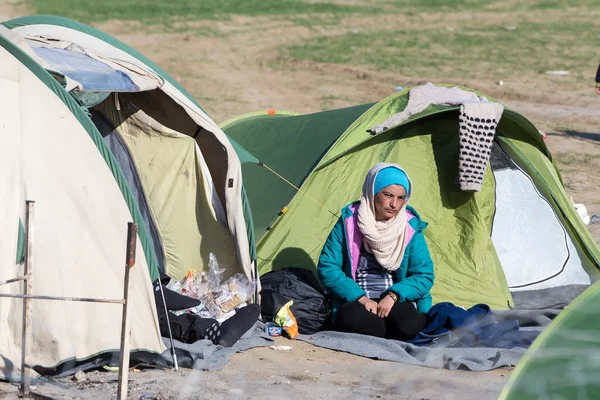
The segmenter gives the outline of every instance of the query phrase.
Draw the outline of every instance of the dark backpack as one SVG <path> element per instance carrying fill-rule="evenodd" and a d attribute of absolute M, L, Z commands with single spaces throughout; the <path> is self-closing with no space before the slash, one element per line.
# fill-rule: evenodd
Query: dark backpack
<path fill-rule="evenodd" d="M 309 270 L 295 267 L 286 267 L 286 268 L 270 272 L 261 277 L 261 313 L 265 321 L 272 321 L 277 312 L 289 301 L 294 300 L 291 310 L 298 324 L 299 332 L 303 334 L 312 334 L 323 329 L 327 322 L 330 314 L 330 309 L 328 301 L 317 280 Z"/>

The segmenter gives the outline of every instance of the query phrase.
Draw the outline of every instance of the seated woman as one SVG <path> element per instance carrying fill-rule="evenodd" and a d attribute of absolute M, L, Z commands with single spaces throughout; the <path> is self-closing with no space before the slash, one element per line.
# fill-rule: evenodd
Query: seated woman
<path fill-rule="evenodd" d="M 431 306 L 432 299 L 429 292 L 434 282 L 433 263 L 423 233 L 427 223 L 423 222 L 415 210 L 407 205 L 412 192 L 412 185 L 407 174 L 397 164 L 379 163 L 368 172 L 363 185 L 361 200 L 342 208 L 342 215 L 332 230 L 320 255 L 318 269 L 319 278 L 332 299 L 334 325 L 337 330 L 407 341 L 411 339 L 427 325 L 426 313 Z"/>

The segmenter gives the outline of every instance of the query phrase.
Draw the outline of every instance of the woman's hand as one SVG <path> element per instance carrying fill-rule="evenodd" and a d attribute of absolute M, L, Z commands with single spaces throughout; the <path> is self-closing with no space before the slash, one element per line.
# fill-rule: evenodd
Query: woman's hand
<path fill-rule="evenodd" d="M 362 297 L 358 299 L 358 302 L 364 306 L 368 311 L 374 314 L 377 314 L 378 307 L 378 303 L 373 300 L 370 299 L 365 296 L 362 296 Z"/>
<path fill-rule="evenodd" d="M 385 295 L 387 296 L 383 297 L 378 304 L 377 309 L 377 315 L 381 318 L 386 318 L 391 310 L 395 302 L 389 295 Z"/>

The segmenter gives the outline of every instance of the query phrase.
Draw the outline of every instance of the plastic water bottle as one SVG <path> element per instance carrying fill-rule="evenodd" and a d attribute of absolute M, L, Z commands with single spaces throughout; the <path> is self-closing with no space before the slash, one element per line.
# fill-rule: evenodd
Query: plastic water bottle
<path fill-rule="evenodd" d="M 600 215 L 596 214 L 595 214 L 591 216 L 590 220 L 590 224 L 600 223 Z"/>

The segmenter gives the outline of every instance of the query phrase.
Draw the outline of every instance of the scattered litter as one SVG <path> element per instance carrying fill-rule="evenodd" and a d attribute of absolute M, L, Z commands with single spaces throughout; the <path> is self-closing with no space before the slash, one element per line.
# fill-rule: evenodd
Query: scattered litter
<path fill-rule="evenodd" d="M 137 373 L 141 372 L 141 370 L 136 368 L 134 368 L 133 367 L 132 372 Z"/>
<path fill-rule="evenodd" d="M 291 385 L 290 381 L 288 380 L 286 381 L 277 381 L 272 384 L 275 385 L 284 384 Z"/>
<path fill-rule="evenodd" d="M 591 219 L 589 215 L 588 214 L 587 209 L 585 205 L 580 203 L 574 203 L 573 205 L 575 208 L 578 214 L 584 223 L 584 224 L 588 225 L 591 223 Z"/>
<path fill-rule="evenodd" d="M 210 252 L 209 259 L 209 270 L 207 273 L 199 271 L 189 271 L 186 277 L 181 281 L 171 280 L 167 287 L 181 294 L 201 300 L 201 305 L 185 310 L 181 310 L 173 313 L 177 315 L 188 313 L 193 313 L 205 318 L 213 318 L 220 322 L 222 322 L 235 314 L 236 308 L 245 306 L 254 294 L 256 287 L 256 281 L 250 280 L 244 275 L 239 273 L 228 279 L 224 282 L 221 282 L 221 276 L 226 269 L 220 267 L 214 254 Z"/>
<path fill-rule="evenodd" d="M 404 90 L 406 88 L 402 86 L 397 86 L 394 88 L 394 92 L 399 92 Z"/>
<path fill-rule="evenodd" d="M 73 380 L 79 383 L 83 382 L 86 380 L 86 376 L 84 372 L 80 370 L 76 372 L 72 379 Z"/>
<path fill-rule="evenodd" d="M 272 345 L 268 347 L 270 348 L 277 351 L 287 351 L 292 350 L 292 347 L 287 345 L 282 345 L 274 346 L 276 345 Z"/>
<path fill-rule="evenodd" d="M 565 70 L 548 70 L 550 71 L 545 71 L 545 74 L 550 75 L 554 75 L 561 76 L 568 75 L 569 73 L 569 71 Z"/>
<path fill-rule="evenodd" d="M 291 340 L 293 339 L 299 334 L 297 321 L 293 314 L 291 310 L 291 306 L 293 305 L 293 300 L 291 300 L 283 306 L 281 308 L 277 313 L 274 319 L 276 324 L 282 327 Z"/>
<path fill-rule="evenodd" d="M 501 80 L 497 82 L 499 84 L 497 85 L 503 86 L 504 82 Z"/>
<path fill-rule="evenodd" d="M 102 369 L 104 369 L 111 372 L 117 372 L 119 371 L 119 367 L 113 367 L 106 365 L 102 367 L 104 368 Z"/>
<path fill-rule="evenodd" d="M 267 322 L 266 324 L 268 336 L 281 336 L 282 332 L 282 327 L 278 325 L 274 322 Z"/>
<path fill-rule="evenodd" d="M 591 216 L 590 220 L 590 224 L 593 224 L 600 223 L 600 215 L 596 214 L 595 214 Z"/>
<path fill-rule="evenodd" d="M 504 30 L 511 31 L 517 30 L 516 29 L 517 27 L 516 26 L 508 25 L 506 26 L 504 26 Z"/>

